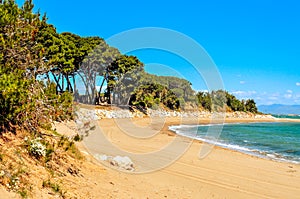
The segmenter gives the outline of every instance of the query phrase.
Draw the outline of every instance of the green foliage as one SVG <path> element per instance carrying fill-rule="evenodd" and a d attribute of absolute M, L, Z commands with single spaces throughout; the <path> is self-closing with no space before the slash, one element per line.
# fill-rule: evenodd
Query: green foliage
<path fill-rule="evenodd" d="M 46 180 L 45 182 L 45 180 L 43 181 L 42 186 L 44 188 L 50 188 L 55 194 L 59 194 L 60 196 L 64 197 L 64 193 L 61 187 L 58 183 L 53 182 L 52 183 L 50 179 Z"/>
<path fill-rule="evenodd" d="M 80 68 L 79 66 L 77 73 L 81 79 L 84 84 L 85 88 L 85 96 L 87 96 L 86 100 L 81 100 L 82 102 L 92 104 L 96 96 L 96 80 L 97 76 L 102 76 L 103 78 L 99 92 L 100 93 L 103 85 L 105 81 L 111 86 L 113 86 L 113 81 L 116 75 L 114 70 L 112 68 L 111 64 L 120 56 L 120 52 L 115 48 L 110 47 L 104 40 L 96 37 L 94 38 L 82 38 L 82 41 L 84 41 L 84 44 L 81 49 L 85 56 L 79 64 Z"/>
<path fill-rule="evenodd" d="M 234 96 L 230 94 L 227 92 L 226 92 L 227 106 L 231 108 L 232 111 L 245 111 L 245 107 L 244 103 L 239 100 Z"/>
<path fill-rule="evenodd" d="M 28 191 L 24 189 L 23 190 L 19 190 L 18 192 L 22 198 L 28 198 Z"/>
<path fill-rule="evenodd" d="M 187 80 L 176 77 L 168 76 L 159 76 L 143 72 L 142 74 L 141 72 L 140 84 L 149 84 L 153 83 L 154 84 L 159 84 L 166 87 L 172 91 L 177 97 L 177 98 L 182 100 L 181 106 L 186 102 L 191 102 L 195 103 L 196 102 L 195 93 L 191 86 L 191 83 Z"/>
<path fill-rule="evenodd" d="M 178 110 L 180 107 L 179 99 L 177 97 L 173 92 L 166 87 L 159 84 L 146 84 L 148 85 L 144 85 L 137 88 L 134 93 L 131 97 L 130 102 L 131 105 L 140 105 L 145 108 L 151 108 L 155 105 L 157 106 L 161 103 L 165 106 L 172 110 Z"/>
<path fill-rule="evenodd" d="M 0 5 L 0 94 L 0 132 L 11 131 L 15 132 L 18 129 L 24 129 L 35 132 L 41 127 L 45 127 L 49 128 L 50 119 L 59 119 L 61 120 L 69 118 L 72 113 L 72 97 L 68 92 L 58 96 L 52 85 L 45 85 L 36 78 L 39 75 L 47 73 L 50 69 L 52 60 L 58 60 L 57 56 L 60 56 L 60 52 L 52 50 L 62 47 L 55 30 L 51 25 L 47 25 L 44 17 L 41 21 L 39 13 L 35 14 L 32 11 L 34 7 L 31 0 L 26 0 L 20 9 L 13 0 L 9 0 Z M 65 50 L 64 56 L 70 56 Z M 45 57 L 52 59 L 45 62 Z M 67 52 L 73 52 L 72 49 Z M 69 57 L 71 61 L 74 60 Z"/>
<path fill-rule="evenodd" d="M 13 73 L 3 73 L 4 69 L 0 65 L 0 131 L 4 131 L 10 127 L 14 127 L 21 124 L 25 120 L 24 115 L 26 111 L 31 111 L 30 109 L 31 107 L 28 101 L 29 86 L 31 82 L 30 80 L 26 80 L 22 75 L 22 71 L 17 70 Z"/>
<path fill-rule="evenodd" d="M 221 112 L 226 111 L 226 103 L 227 99 L 226 96 L 226 92 L 222 90 L 216 90 L 218 91 L 213 91 L 211 92 L 212 106 L 212 111 L 219 112 L 219 111 Z"/>
<path fill-rule="evenodd" d="M 130 95 L 134 90 L 136 87 L 136 82 L 137 84 L 139 77 L 140 79 L 139 75 L 143 70 L 143 63 L 139 61 L 139 59 L 138 58 L 134 56 L 120 55 L 109 65 L 108 65 L 106 69 L 106 73 L 104 75 L 103 81 L 107 81 L 107 88 L 105 94 L 106 97 L 107 95 L 107 101 L 109 104 L 114 103 L 122 103 L 120 102 L 116 102 L 115 97 L 117 93 L 119 95 L 119 99 L 128 100 Z M 113 95 L 113 98 L 111 98 L 111 95 Z"/>
<path fill-rule="evenodd" d="M 46 146 L 41 142 L 41 138 L 37 138 L 35 139 L 30 141 L 29 143 L 28 150 L 30 154 L 38 159 L 42 157 L 45 157 L 46 155 Z"/>
<path fill-rule="evenodd" d="M 57 147 L 58 147 L 69 153 L 69 155 L 70 155 L 77 159 L 81 159 L 83 158 L 80 152 L 72 140 L 71 142 L 67 137 L 63 136 L 61 136 L 59 142 L 57 143 Z"/>
<path fill-rule="evenodd" d="M 199 102 L 200 106 L 206 110 L 211 111 L 212 109 L 212 102 L 210 94 L 207 92 L 198 92 L 196 96 L 197 96 L 198 104 Z"/>
<path fill-rule="evenodd" d="M 77 134 L 76 134 L 73 139 L 75 142 L 79 142 L 83 140 L 83 137 L 81 135 Z"/>
<path fill-rule="evenodd" d="M 6 0 L 0 6 L 0 128 L 1 132 L 10 131 L 16 132 L 17 128 L 38 132 L 40 127 L 50 129 L 50 122 L 54 120 L 63 120 L 72 119 L 72 108 L 73 94 L 76 90 L 75 75 L 80 76 L 86 88 L 85 97 L 81 102 L 93 103 L 104 102 L 118 104 L 138 104 L 146 108 L 157 108 L 162 105 L 171 109 L 178 109 L 186 104 L 197 104 L 210 111 L 220 111 L 225 108 L 224 104 L 233 111 L 243 111 L 258 112 L 254 100 L 248 100 L 244 103 L 224 91 L 214 91 L 209 94 L 201 93 L 195 94 L 189 81 L 175 77 L 163 77 L 149 74 L 144 71 L 144 64 L 135 56 L 122 55 L 117 49 L 110 46 L 100 37 L 81 37 L 72 33 L 58 33 L 53 25 L 47 23 L 46 14 L 40 19 L 40 13 L 33 13 L 34 6 L 31 0 L 26 0 L 20 9 L 13 0 Z M 96 92 L 96 79 L 102 76 L 100 90 Z M 106 90 L 102 93 L 104 83 L 108 84 Z M 46 84 L 40 81 L 43 77 L 48 80 Z M 51 74 L 55 82 L 51 82 Z M 70 80 L 73 79 L 73 85 Z"/>
<path fill-rule="evenodd" d="M 246 99 L 245 106 L 245 110 L 253 113 L 257 113 L 258 112 L 255 101 L 252 99 L 248 99 L 247 101 Z"/>
<path fill-rule="evenodd" d="M 225 105 L 226 105 L 227 109 L 228 111 L 228 109 L 232 111 L 245 111 L 255 113 L 259 112 L 257 110 L 256 104 L 253 99 L 249 99 L 245 101 L 244 100 L 240 101 L 234 96 L 225 91 L 221 90 L 217 90 L 219 91 L 212 91 L 211 93 L 205 92 L 198 92 L 196 96 L 197 96 L 198 102 L 201 106 L 203 108 L 209 111 L 224 111 Z"/>

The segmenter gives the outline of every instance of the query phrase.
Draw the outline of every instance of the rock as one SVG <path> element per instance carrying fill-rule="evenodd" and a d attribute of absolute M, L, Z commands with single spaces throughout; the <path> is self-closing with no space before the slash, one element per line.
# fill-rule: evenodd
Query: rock
<path fill-rule="evenodd" d="M 134 165 L 130 158 L 126 156 L 122 157 L 121 156 L 117 156 L 113 158 L 110 163 L 114 166 L 116 166 L 123 169 L 130 171 L 133 171 L 134 169 Z"/>
<path fill-rule="evenodd" d="M 134 171 L 134 164 L 130 158 L 126 156 L 122 157 L 121 156 L 117 156 L 113 157 L 114 156 L 108 156 L 104 154 L 102 155 L 97 154 L 96 153 L 95 158 L 101 161 L 105 161 L 109 163 L 109 164 L 118 168 L 121 169 L 129 171 Z"/>

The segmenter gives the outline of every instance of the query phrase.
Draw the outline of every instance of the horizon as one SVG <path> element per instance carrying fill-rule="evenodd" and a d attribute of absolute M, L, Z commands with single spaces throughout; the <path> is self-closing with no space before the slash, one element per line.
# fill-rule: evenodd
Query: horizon
<path fill-rule="evenodd" d="M 224 83 L 224 89 L 241 99 L 250 98 L 254 99 L 258 105 L 282 104 L 289 105 L 300 105 L 300 59 L 298 58 L 300 41 L 300 14 L 298 10 L 300 2 L 280 2 L 264 1 L 244 2 L 226 1 L 198 2 L 188 1 L 183 4 L 179 1 L 165 2 L 154 1 L 141 3 L 136 1 L 120 2 L 115 6 L 117 2 L 109 2 L 87 1 L 83 4 L 76 3 L 69 1 L 57 1 L 45 2 L 41 0 L 34 0 L 35 10 L 40 9 L 41 13 L 47 13 L 48 21 L 56 27 L 58 32 L 71 32 L 83 36 L 98 36 L 107 39 L 116 34 L 133 28 L 150 27 L 162 27 L 180 32 L 195 40 L 204 48 L 215 63 L 220 73 Z M 193 74 L 193 67 L 185 60 L 168 53 L 151 50 L 143 50 L 129 53 L 138 57 L 145 65 L 145 71 L 157 75 L 178 74 L 191 82 L 194 90 L 207 90 L 205 82 L 201 76 Z M 155 67 L 152 63 L 157 63 L 166 66 L 163 71 L 161 67 Z M 24 2 L 20 0 L 16 2 L 20 5 Z"/>

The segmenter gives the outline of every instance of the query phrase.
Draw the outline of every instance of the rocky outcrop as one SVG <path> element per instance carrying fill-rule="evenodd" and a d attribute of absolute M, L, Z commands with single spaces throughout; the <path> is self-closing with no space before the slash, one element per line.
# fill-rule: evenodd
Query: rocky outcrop
<path fill-rule="evenodd" d="M 103 161 L 107 162 L 111 165 L 119 169 L 125 170 L 128 171 L 134 171 L 134 164 L 130 158 L 126 156 L 123 157 L 119 156 L 114 156 L 116 157 L 104 155 L 97 155 L 99 154 L 95 155 L 95 158 L 101 161 Z"/>
<path fill-rule="evenodd" d="M 97 109 L 91 110 L 80 108 L 76 113 L 77 117 L 76 122 L 80 127 L 86 126 L 88 121 L 107 118 L 109 119 L 114 118 L 141 118 L 146 116 L 153 117 L 181 117 L 186 118 L 191 117 L 206 118 L 210 118 L 212 115 L 212 113 L 207 111 L 170 111 L 159 109 L 161 110 L 156 110 L 148 109 L 145 114 L 139 111 L 132 111 L 124 109 L 107 110 L 103 109 Z M 261 114 L 256 114 L 248 112 L 226 112 L 226 118 L 235 118 L 239 119 L 243 118 L 247 119 L 253 118 L 270 119 L 274 116 Z"/>
<path fill-rule="evenodd" d="M 258 114 L 256 114 L 248 112 L 241 112 L 237 111 L 235 112 L 227 112 L 226 114 L 226 118 L 230 118 L 245 119 L 273 119 L 274 117 L 270 115 Z"/>

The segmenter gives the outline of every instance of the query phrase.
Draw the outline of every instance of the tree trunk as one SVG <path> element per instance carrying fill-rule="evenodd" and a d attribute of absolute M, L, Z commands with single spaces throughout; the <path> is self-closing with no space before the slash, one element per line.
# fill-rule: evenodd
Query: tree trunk
<path fill-rule="evenodd" d="M 108 98 L 107 103 L 110 104 L 111 104 L 111 91 L 109 85 L 107 88 L 107 96 Z"/>
<path fill-rule="evenodd" d="M 60 82 L 60 75 L 59 75 L 57 80 L 56 76 L 52 73 L 53 76 L 56 83 L 56 92 L 58 93 L 59 88 L 61 92 L 62 89 L 61 86 L 59 80 Z"/>
<path fill-rule="evenodd" d="M 73 88 L 70 81 L 68 72 L 66 75 L 67 81 L 67 88 L 69 92 L 73 93 Z"/>
<path fill-rule="evenodd" d="M 62 88 L 61 93 L 63 93 L 64 87 L 64 74 L 61 74 L 62 78 Z"/>
<path fill-rule="evenodd" d="M 50 83 L 50 79 L 49 72 L 47 72 L 46 74 L 47 80 L 48 85 Z"/>
<path fill-rule="evenodd" d="M 106 79 L 106 74 L 103 76 L 103 80 L 100 86 L 99 91 L 98 93 L 101 104 L 103 102 L 100 96 L 101 96 L 101 92 L 105 81 Z"/>
<path fill-rule="evenodd" d="M 74 90 L 73 91 L 74 95 L 76 95 L 76 91 L 77 93 L 76 88 L 75 74 L 73 72 L 72 76 L 73 82 L 73 86 Z"/>
<path fill-rule="evenodd" d="M 81 78 L 85 86 L 86 90 L 85 95 L 88 96 L 89 95 L 88 86 L 88 85 L 86 81 L 82 75 L 80 74 L 82 73 L 78 73 L 78 74 Z M 82 102 L 83 102 L 83 101 L 82 100 Z"/>
<path fill-rule="evenodd" d="M 66 72 L 65 77 L 67 81 L 67 86 L 66 90 L 69 92 L 70 91 L 70 87 L 68 79 L 68 72 L 67 74 Z"/>
<path fill-rule="evenodd" d="M 116 102 L 116 96 L 115 91 L 112 95 L 113 99 L 112 97 L 112 103 L 115 104 Z"/>

